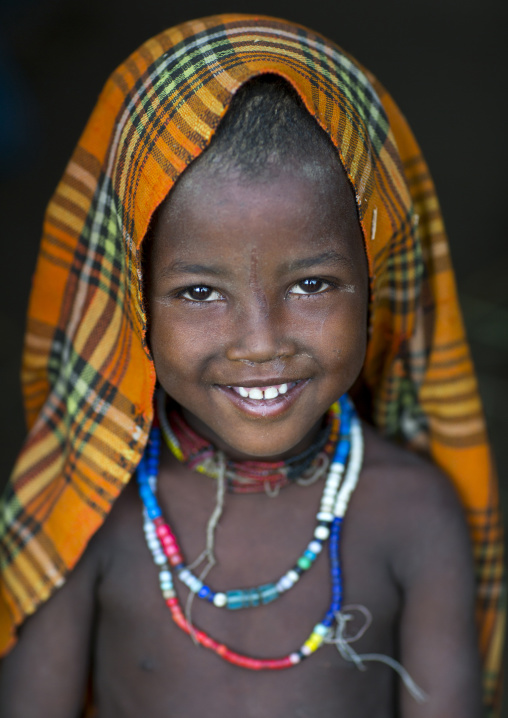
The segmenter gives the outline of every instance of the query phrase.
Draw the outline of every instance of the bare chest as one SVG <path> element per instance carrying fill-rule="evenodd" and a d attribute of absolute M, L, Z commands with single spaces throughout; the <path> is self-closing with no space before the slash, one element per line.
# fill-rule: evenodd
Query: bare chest
<path fill-rule="evenodd" d="M 211 651 L 195 644 L 173 621 L 159 590 L 157 572 L 142 536 L 141 520 L 130 527 L 124 550 L 116 551 L 100 588 L 95 664 L 96 688 L 100 718 L 138 716 L 148 712 L 153 716 L 201 716 L 204 711 L 227 717 L 242 714 L 249 718 L 289 716 L 392 716 L 393 677 L 387 667 L 373 664 L 365 673 L 345 661 L 333 644 L 325 645 L 298 666 L 280 671 L 252 671 L 229 664 Z M 268 497 L 229 497 L 215 537 L 216 564 L 205 580 L 215 590 L 226 591 L 263 585 L 276 580 L 295 564 L 313 534 L 320 487 L 297 490 L 271 501 Z M 331 600 L 330 563 L 325 549 L 293 588 L 266 606 L 237 610 L 220 609 L 196 597 L 190 605 L 187 590 L 176 580 L 180 602 L 192 624 L 235 652 L 257 658 L 281 658 L 299 649 L 328 610 Z M 346 636 L 351 637 L 365 626 L 365 608 L 372 617 L 372 624 L 353 646 L 359 652 L 394 653 L 394 628 L 399 607 L 398 596 L 372 535 L 367 542 L 360 501 L 355 515 L 354 502 L 345 523 L 341 551 L 344 580 L 344 611 L 352 617 Z M 161 499 L 189 562 L 204 548 L 207 521 L 214 501 L 213 490 L 196 502 L 197 487 L 163 492 Z"/>

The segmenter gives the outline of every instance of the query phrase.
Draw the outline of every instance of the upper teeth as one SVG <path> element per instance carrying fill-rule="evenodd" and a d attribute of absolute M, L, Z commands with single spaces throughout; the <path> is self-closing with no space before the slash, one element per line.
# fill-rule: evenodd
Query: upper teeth
<path fill-rule="evenodd" d="M 273 399 L 281 394 L 285 394 L 288 390 L 288 385 L 285 383 L 281 385 L 265 387 L 261 388 L 257 387 L 253 387 L 249 388 L 245 387 L 231 387 L 235 390 L 243 397 L 256 400 L 269 399 Z"/>

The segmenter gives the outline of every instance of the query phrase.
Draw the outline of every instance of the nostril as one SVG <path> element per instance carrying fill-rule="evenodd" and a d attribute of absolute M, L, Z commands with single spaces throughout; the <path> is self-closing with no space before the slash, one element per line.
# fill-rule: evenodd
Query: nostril
<path fill-rule="evenodd" d="M 226 352 L 228 359 L 235 361 L 242 361 L 247 363 L 258 364 L 270 362 L 279 362 L 285 358 L 295 354 L 294 348 L 290 346 L 289 342 L 269 341 L 258 336 L 256 336 L 236 342 L 229 347 Z"/>

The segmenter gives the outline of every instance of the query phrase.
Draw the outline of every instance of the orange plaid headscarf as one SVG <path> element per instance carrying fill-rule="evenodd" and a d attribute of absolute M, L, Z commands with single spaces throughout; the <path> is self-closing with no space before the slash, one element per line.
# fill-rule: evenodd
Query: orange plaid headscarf
<path fill-rule="evenodd" d="M 5 493 L 0 523 L 1 547 L 0 648 L 5 651 L 13 644 L 15 628 L 62 584 L 135 470 L 144 448 L 151 423 L 155 372 L 145 340 L 146 320 L 141 297 L 140 245 L 153 212 L 191 161 L 206 148 L 235 91 L 253 76 L 274 72 L 289 81 L 336 147 L 355 192 L 370 270 L 372 295 L 370 337 L 362 378 L 363 392 L 369 396 L 371 419 L 380 432 L 428 454 L 452 479 L 467 513 L 475 550 L 481 649 L 484 657 L 486 705 L 495 703 L 502 631 L 501 591 L 502 549 L 496 487 L 477 388 L 458 306 L 446 237 L 432 182 L 417 144 L 396 105 L 375 78 L 330 41 L 302 27 L 265 17 L 226 15 L 185 23 L 148 40 L 109 79 L 49 206 L 30 301 L 22 377 L 29 434 Z"/>

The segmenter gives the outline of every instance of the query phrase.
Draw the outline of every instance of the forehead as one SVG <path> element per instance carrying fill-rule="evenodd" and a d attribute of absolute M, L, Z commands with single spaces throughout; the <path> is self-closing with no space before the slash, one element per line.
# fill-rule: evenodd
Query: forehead
<path fill-rule="evenodd" d="M 338 160 L 334 163 L 300 162 L 253 180 L 233 171 L 229 177 L 217 176 L 204 164 L 192 167 L 184 173 L 157 212 L 152 229 L 153 244 L 152 253 L 159 255 L 169 253 L 183 255 L 203 252 L 215 254 L 225 259 L 240 254 L 255 245 L 272 255 L 300 254 L 320 247 L 338 243 L 351 254 L 353 259 L 364 258 L 363 238 L 360 226 L 353 191 Z"/>

